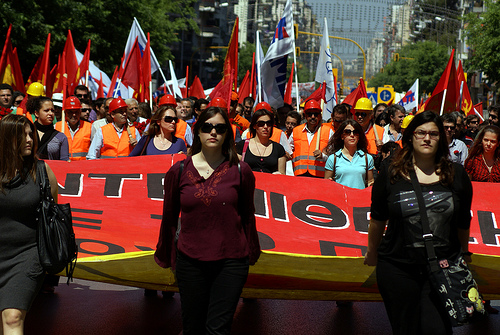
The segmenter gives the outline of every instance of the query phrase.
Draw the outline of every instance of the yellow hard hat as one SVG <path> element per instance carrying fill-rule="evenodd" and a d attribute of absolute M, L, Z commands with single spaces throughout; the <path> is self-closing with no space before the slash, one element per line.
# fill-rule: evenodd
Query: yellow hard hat
<path fill-rule="evenodd" d="M 413 120 L 414 116 L 415 115 L 409 114 L 411 115 L 408 115 L 404 118 L 402 123 L 401 128 L 406 129 L 412 120 Z"/>
<path fill-rule="evenodd" d="M 31 83 L 27 91 L 27 94 L 33 96 L 42 96 L 44 93 L 44 88 L 42 84 L 37 82 Z"/>
<path fill-rule="evenodd" d="M 362 110 L 371 111 L 373 110 L 373 106 L 371 100 L 367 98 L 362 98 L 358 99 L 355 105 L 354 110 Z"/>

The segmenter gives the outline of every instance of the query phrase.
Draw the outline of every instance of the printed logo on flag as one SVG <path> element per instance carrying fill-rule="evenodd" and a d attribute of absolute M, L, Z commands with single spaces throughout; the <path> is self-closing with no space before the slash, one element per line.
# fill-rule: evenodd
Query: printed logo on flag
<path fill-rule="evenodd" d="M 277 36 L 278 38 L 278 40 L 283 40 L 282 39 L 290 37 L 286 30 L 286 18 L 284 17 L 282 17 L 279 22 L 277 26 L 276 31 L 273 37 L 273 39 L 271 43 L 274 43 L 276 38 Z"/>

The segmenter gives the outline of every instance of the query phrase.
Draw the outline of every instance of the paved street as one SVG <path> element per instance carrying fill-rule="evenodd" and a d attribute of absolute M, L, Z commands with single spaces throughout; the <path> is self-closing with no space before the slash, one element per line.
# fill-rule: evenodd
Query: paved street
<path fill-rule="evenodd" d="M 179 297 L 176 293 L 173 298 L 162 298 L 161 293 L 156 297 L 145 297 L 143 289 L 80 280 L 76 280 L 68 287 L 62 279 L 54 294 L 39 294 L 26 320 L 26 334 L 54 335 L 119 334 L 167 334 L 178 335 L 181 331 L 181 313 Z M 259 299 L 257 300 L 240 300 L 233 325 L 233 334 L 257 334 L 274 335 L 291 334 L 295 335 L 332 334 L 346 335 L 355 334 L 390 334 L 390 326 L 382 303 L 374 302 L 355 302 L 349 307 L 336 307 L 336 303 L 331 301 L 308 301 Z M 455 329 L 455 334 L 464 335 L 481 335 L 500 334 L 500 315 L 493 315 L 481 324 L 471 325 Z M 499 307 L 500 301 L 493 301 L 493 305 Z"/>

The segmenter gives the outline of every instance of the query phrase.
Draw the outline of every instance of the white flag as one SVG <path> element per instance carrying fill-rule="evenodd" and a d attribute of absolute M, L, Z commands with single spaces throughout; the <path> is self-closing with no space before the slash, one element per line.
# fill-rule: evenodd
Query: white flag
<path fill-rule="evenodd" d="M 130 52 L 134 44 L 136 37 L 138 41 L 141 52 L 141 55 L 146 46 L 147 42 L 147 38 L 139 24 L 136 18 L 134 17 L 133 23 L 131 28 L 125 48 L 124 53 L 122 68 L 124 68 Z M 153 50 L 151 47 L 151 74 L 157 71 L 160 67 Z"/>
<path fill-rule="evenodd" d="M 419 84 L 419 80 L 418 77 L 412 86 L 407 92 L 403 98 L 397 103 L 406 109 L 408 111 L 414 108 L 418 108 L 418 94 Z"/>
<path fill-rule="evenodd" d="M 325 102 L 323 112 L 323 119 L 328 120 L 333 112 L 333 108 L 336 104 L 335 86 L 335 82 L 332 67 L 332 61 L 330 45 L 328 31 L 327 20 L 328 19 L 324 18 L 324 27 L 322 41 L 321 39 L 320 53 L 317 66 L 315 81 L 321 83 L 326 82 Z"/>
<path fill-rule="evenodd" d="M 171 60 L 169 60 L 169 64 L 171 76 L 171 81 L 168 83 L 171 83 L 173 88 L 174 95 L 182 99 L 183 97 L 180 89 L 179 86 L 174 69 L 173 64 Z"/>

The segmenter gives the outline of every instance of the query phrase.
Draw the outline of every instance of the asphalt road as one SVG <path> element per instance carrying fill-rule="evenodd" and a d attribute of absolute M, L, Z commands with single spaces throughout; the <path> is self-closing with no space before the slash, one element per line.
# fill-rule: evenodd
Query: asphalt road
<path fill-rule="evenodd" d="M 163 298 L 160 293 L 155 297 L 145 297 L 143 289 L 94 282 L 77 279 L 67 287 L 62 278 L 54 294 L 39 294 L 26 318 L 25 334 L 77 335 L 96 334 L 116 335 L 129 334 L 168 334 L 178 335 L 182 331 L 180 302 L 178 293 L 170 298 Z M 241 299 L 236 312 L 232 330 L 233 334 L 293 335 L 330 334 L 348 335 L 369 334 L 391 334 L 390 327 L 383 304 L 378 302 L 354 302 L 351 306 L 337 307 L 334 301 L 272 300 L 268 299 L 246 300 Z M 500 315 L 491 315 L 479 324 L 469 325 L 455 329 L 455 334 L 464 335 L 481 335 L 500 334 Z M 492 305 L 499 308 L 500 301 L 493 301 Z"/>

